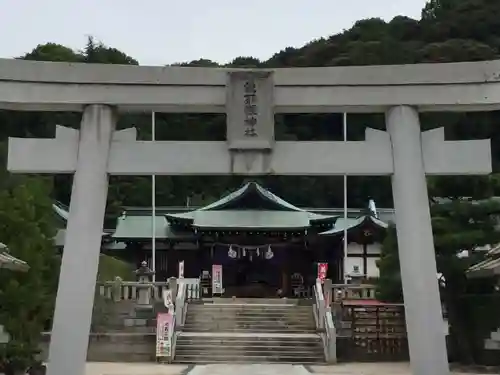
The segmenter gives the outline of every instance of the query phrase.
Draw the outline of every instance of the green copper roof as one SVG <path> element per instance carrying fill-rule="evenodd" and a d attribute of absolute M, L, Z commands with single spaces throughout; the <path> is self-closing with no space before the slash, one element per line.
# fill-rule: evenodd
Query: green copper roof
<path fill-rule="evenodd" d="M 388 228 L 388 224 L 372 216 L 368 215 L 364 215 L 357 218 L 338 218 L 333 228 L 327 231 L 320 233 L 320 235 L 337 235 L 343 233 L 346 229 L 349 231 L 358 228 L 367 223 L 370 223 L 375 226 L 384 229 Z"/>
<path fill-rule="evenodd" d="M 65 205 L 60 202 L 56 201 L 52 206 L 53 210 L 60 222 L 61 228 L 60 226 L 57 230 L 56 236 L 54 240 L 57 247 L 63 247 L 65 242 L 66 232 L 66 228 L 67 222 L 69 218 L 69 207 Z M 109 235 L 109 233 L 103 232 L 102 236 L 104 237 Z"/>
<path fill-rule="evenodd" d="M 124 215 L 117 219 L 117 224 L 115 232 L 113 233 L 111 237 L 117 239 L 145 239 L 152 238 L 153 230 L 153 218 L 150 216 L 132 216 Z M 183 236 L 173 232 L 168 224 L 165 216 L 156 216 L 155 223 L 155 236 L 157 239 L 176 238 Z"/>
<path fill-rule="evenodd" d="M 275 195 L 255 182 L 248 182 L 239 189 L 229 194 L 215 202 L 199 209 L 204 211 L 213 210 L 225 210 L 233 208 L 242 208 L 238 204 L 244 198 L 252 194 L 256 199 L 260 199 L 262 203 L 267 203 L 272 210 L 297 211 L 303 211 L 303 210 L 289 203 Z"/>
<path fill-rule="evenodd" d="M 299 208 L 285 201 L 254 182 L 250 182 L 219 200 L 206 206 L 190 212 L 166 214 L 167 220 L 172 223 L 180 221 L 201 229 L 247 229 L 276 230 L 305 229 L 316 223 L 333 223 L 337 216 L 317 214 Z"/>
<path fill-rule="evenodd" d="M 236 229 L 260 229 L 264 230 L 283 229 L 304 229 L 310 227 L 310 220 L 307 212 L 302 212 L 265 211 L 254 210 L 234 211 L 226 210 L 220 211 L 198 211 L 193 213 L 194 215 L 193 227 L 198 228 L 223 228 L 235 230 Z"/>
<path fill-rule="evenodd" d="M 469 277 L 475 278 L 500 277 L 500 245 L 498 245 L 488 252 L 486 256 L 486 259 L 470 267 L 467 271 L 468 278 Z"/>

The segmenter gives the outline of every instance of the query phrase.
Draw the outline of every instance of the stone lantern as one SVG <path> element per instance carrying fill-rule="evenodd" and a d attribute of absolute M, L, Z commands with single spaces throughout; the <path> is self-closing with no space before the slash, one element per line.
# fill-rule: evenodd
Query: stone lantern
<path fill-rule="evenodd" d="M 360 272 L 359 270 L 359 266 L 353 266 L 353 270 L 347 275 L 348 277 L 349 282 L 347 283 L 351 284 L 360 285 L 365 278 L 365 275 Z"/>
<path fill-rule="evenodd" d="M 150 278 L 154 275 L 154 271 L 153 271 L 147 266 L 147 262 L 143 261 L 140 267 L 135 272 L 138 278 L 139 285 L 137 285 L 138 295 L 138 299 L 137 303 L 138 307 L 143 308 L 152 308 L 151 301 L 151 291 L 153 287 L 152 283 Z"/>

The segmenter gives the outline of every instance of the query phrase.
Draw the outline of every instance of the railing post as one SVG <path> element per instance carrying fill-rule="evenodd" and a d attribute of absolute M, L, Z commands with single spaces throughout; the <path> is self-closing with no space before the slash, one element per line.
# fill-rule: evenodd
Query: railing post
<path fill-rule="evenodd" d="M 118 302 L 122 300 L 122 285 L 123 281 L 122 280 L 118 275 L 113 282 L 112 289 L 112 297 L 114 302 Z"/>
<path fill-rule="evenodd" d="M 331 364 L 337 363 L 337 349 L 336 342 L 337 332 L 332 316 L 331 308 L 329 306 L 326 310 L 325 315 L 328 322 L 327 327 L 328 332 L 327 333 L 327 339 L 328 337 L 327 344 L 328 346 L 327 351 L 328 355 L 327 362 Z"/>
<path fill-rule="evenodd" d="M 331 306 L 332 300 L 332 290 L 333 286 L 332 281 L 331 279 L 325 279 L 324 282 L 323 287 L 324 291 L 325 305 L 327 306 Z"/>
<path fill-rule="evenodd" d="M 177 279 L 174 277 L 170 277 L 167 282 L 168 283 L 168 287 L 172 292 L 172 300 L 174 300 L 175 301 L 177 297 L 178 285 Z"/>
<path fill-rule="evenodd" d="M 183 325 L 184 308 L 186 293 L 186 284 L 182 281 L 181 281 L 178 287 L 176 299 L 175 308 L 176 321 L 175 323 L 176 327 L 179 327 Z"/>
<path fill-rule="evenodd" d="M 315 293 L 317 301 L 318 317 L 319 328 L 321 329 L 324 328 L 324 324 L 325 310 L 326 309 L 323 291 L 323 287 L 320 279 L 317 279 L 316 282 Z"/>

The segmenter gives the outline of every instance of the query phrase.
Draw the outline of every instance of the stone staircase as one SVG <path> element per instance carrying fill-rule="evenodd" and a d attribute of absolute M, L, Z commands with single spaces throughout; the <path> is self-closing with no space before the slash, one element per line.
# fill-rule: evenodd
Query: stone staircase
<path fill-rule="evenodd" d="M 258 299 L 254 301 L 244 300 L 221 300 L 217 303 L 189 304 L 184 327 L 177 340 L 174 363 L 206 363 L 229 362 L 252 363 L 280 362 L 289 363 L 319 363 L 324 362 L 324 353 L 322 341 L 316 331 L 312 308 L 311 306 L 300 306 L 294 303 L 277 303 L 273 300 L 269 301 Z"/>

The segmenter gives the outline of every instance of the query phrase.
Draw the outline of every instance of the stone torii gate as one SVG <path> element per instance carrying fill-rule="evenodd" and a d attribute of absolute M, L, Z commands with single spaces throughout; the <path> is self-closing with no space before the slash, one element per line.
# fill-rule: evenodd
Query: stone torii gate
<path fill-rule="evenodd" d="M 55 139 L 9 139 L 9 171 L 23 173 L 74 173 L 70 211 L 60 277 L 50 349 L 48 373 L 52 375 L 83 374 L 85 365 L 109 175 L 212 175 L 235 174 L 258 175 L 390 175 L 396 212 L 397 230 L 412 370 L 415 375 L 443 375 L 449 373 L 443 328 L 426 181 L 426 175 L 487 174 L 491 172 L 491 149 L 489 140 L 461 141 L 445 141 L 443 128 L 421 133 L 418 112 L 495 110 L 500 108 L 500 62 L 391 66 L 308 68 L 265 70 L 236 70 L 170 67 L 164 68 L 34 62 L 13 60 L 0 60 L 0 108 L 23 110 L 82 111 L 83 115 L 79 131 L 58 126 Z M 195 112 L 227 113 L 227 142 L 137 142 L 134 129 L 114 131 L 119 111 Z M 387 132 L 367 129 L 365 142 L 276 142 L 274 138 L 274 113 L 382 112 L 386 114 Z"/>

